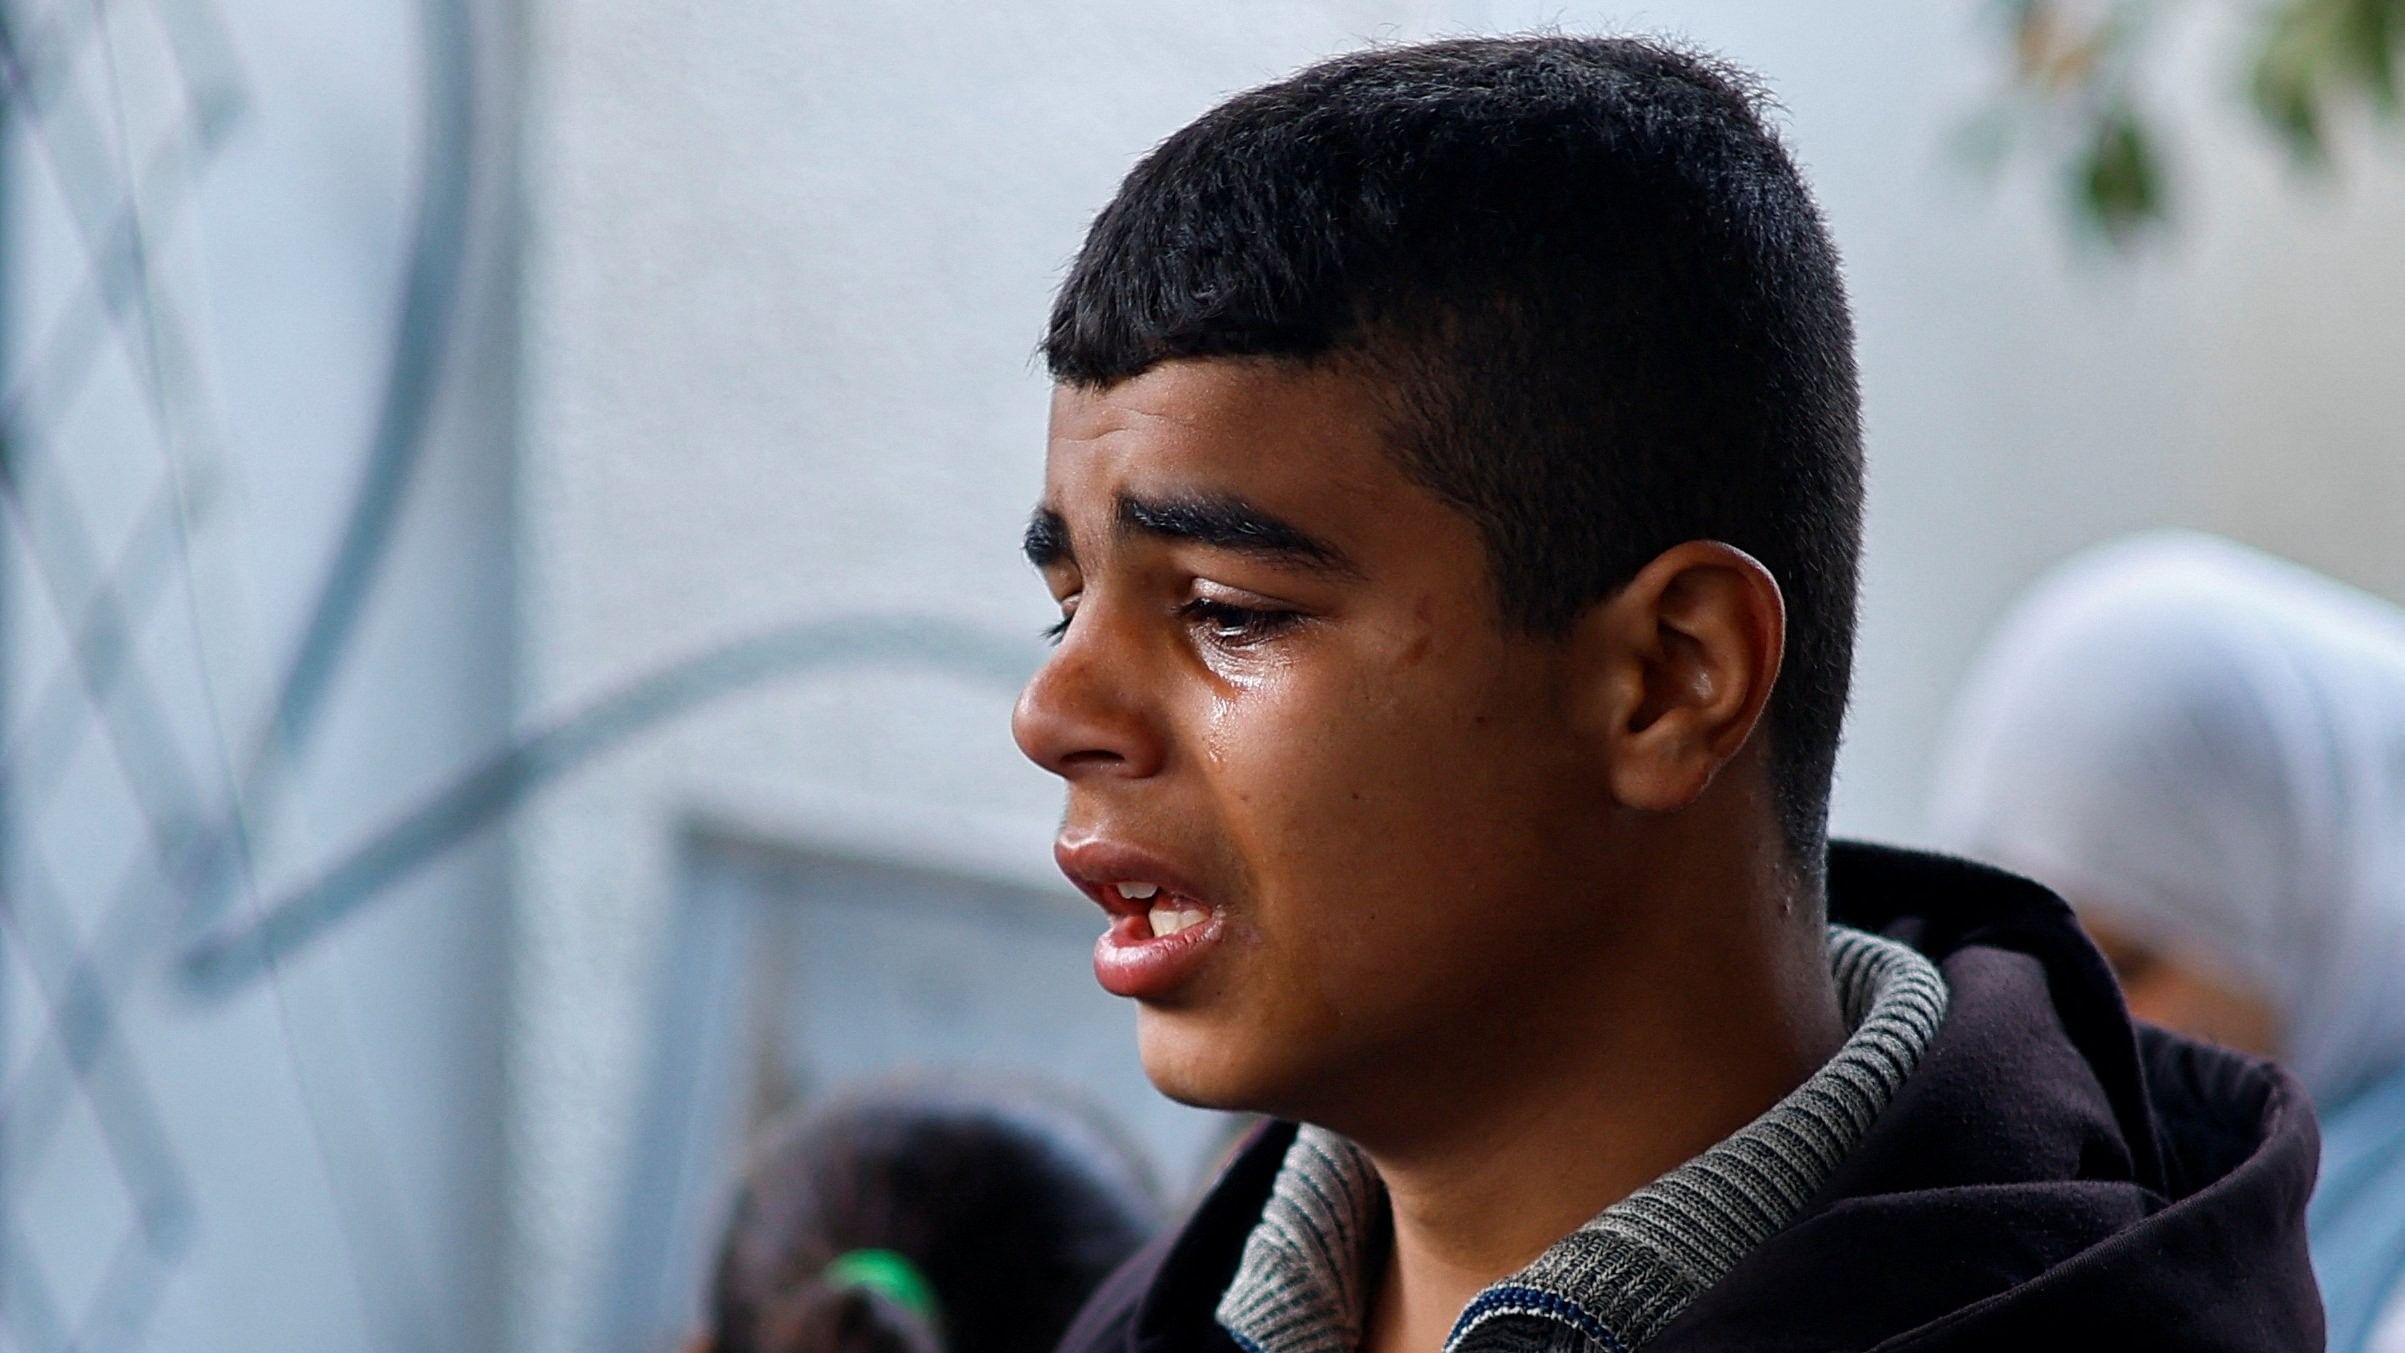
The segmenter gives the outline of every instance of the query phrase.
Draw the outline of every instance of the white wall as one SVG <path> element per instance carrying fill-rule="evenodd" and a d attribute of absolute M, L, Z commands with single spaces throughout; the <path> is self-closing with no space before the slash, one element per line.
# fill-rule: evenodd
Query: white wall
<path fill-rule="evenodd" d="M 418 5 L 14 6 L 5 193 L 7 443 L 22 492 L 0 522 L 5 598 L 7 928 L 0 932 L 0 1163 L 6 1166 L 0 1348 L 485 1350 L 498 1346 L 502 981 L 507 977 L 507 868 L 495 838 L 433 862 L 262 977 L 220 992 L 194 988 L 182 964 L 204 928 L 230 931 L 296 889 L 507 734 L 509 714 L 513 302 L 505 179 L 477 178 L 462 236 L 442 245 L 464 277 L 430 408 L 425 454 L 319 720 L 277 792 L 247 798 L 253 873 L 223 914 L 203 918 L 176 871 L 146 863 L 181 824 L 219 819 L 327 572 L 385 399 L 419 189 L 428 66 Z M 68 562 L 85 553 L 129 612 L 132 670 L 160 716 L 112 741 L 105 717 L 80 698 L 63 706 L 74 752 L 50 792 L 36 794 L 34 705 L 70 671 L 68 632 L 104 581 Z M 96 238 L 118 238 L 138 210 L 143 270 L 88 349 L 71 340 Z M 505 174 L 512 135 L 506 8 L 482 6 L 480 96 L 496 102 L 473 168 Z M 70 1073 L 61 1130 L 37 1144 L 25 1095 L 48 1075 L 69 1026 L 98 1032 Z M 195 105 L 233 113 L 214 152 L 196 153 Z M 82 15 L 105 16 L 88 39 L 54 48 L 43 40 Z M 50 93 L 32 113 L 17 84 L 19 59 Z M 43 1286 L 55 1304 L 55 1330 L 33 1308 Z"/>
<path fill-rule="evenodd" d="M 1994 80 L 1985 5 L 1916 0 L 1662 4 L 1631 11 L 1496 2 L 847 7 L 552 0 L 534 13 L 521 551 L 521 717 L 560 712 L 674 657 L 793 618 L 902 608 L 1031 638 L 1048 609 L 1014 548 L 1038 475 L 1045 385 L 1030 358 L 1049 292 L 1086 223 L 1137 153 L 1223 95 L 1365 40 L 1547 23 L 1680 30 L 1769 75 L 1849 263 L 1868 404 L 1874 494 L 1860 686 L 1838 803 L 1840 828 L 1894 837 L 1917 832 L 1924 756 L 1954 679 L 1985 624 L 2036 569 L 2077 544 L 2171 520 L 2221 528 L 2393 591 L 2405 586 L 2405 544 L 2391 528 L 2405 485 L 2393 357 L 2405 308 L 2405 178 L 2370 175 L 2342 202 L 2271 203 L 2277 163 L 2200 97 L 2225 72 L 2201 62 L 2168 89 L 2183 150 L 2200 153 L 2187 237 L 2155 256 L 2120 264 L 2067 244 L 2060 205 L 2033 171 L 1987 187 L 1947 158 L 1947 139 Z M 514 1031 L 518 1349 L 571 1347 L 624 1165 L 650 970 L 665 928 L 677 831 L 695 818 L 787 815 L 817 797 L 885 806 L 903 844 L 970 819 L 1022 821 L 1029 860 L 1043 852 L 1054 791 L 1009 748 L 1001 690 L 922 674 L 867 673 L 764 688 L 643 739 L 546 799 L 517 835 L 522 922 Z"/>

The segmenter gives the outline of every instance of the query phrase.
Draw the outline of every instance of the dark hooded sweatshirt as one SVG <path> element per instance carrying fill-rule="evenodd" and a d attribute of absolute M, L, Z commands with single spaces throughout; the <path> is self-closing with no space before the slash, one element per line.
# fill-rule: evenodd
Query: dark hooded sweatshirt
<path fill-rule="evenodd" d="M 2316 1134 L 2302 1091 L 2276 1067 L 2130 1023 L 2110 974 L 2057 897 L 2031 882 L 1971 864 L 1901 851 L 1839 843 L 1830 854 L 1831 920 L 1903 942 L 1935 962 L 1951 995 L 1934 1039 L 1878 1117 L 1796 1215 L 1735 1263 L 1642 1346 L 1651 1353 L 1703 1350 L 1969 1350 L 2031 1347 L 2208 1350 L 2314 1350 L 2323 1347 L 2322 1315 L 2305 1248 L 2303 1216 L 2316 1165 Z M 1137 1254 L 1095 1294 L 1061 1345 L 1065 1353 L 1141 1353 L 1240 1349 L 1214 1315 L 1296 1132 L 1290 1124 L 1261 1132 L 1223 1174 L 1185 1225 Z"/>

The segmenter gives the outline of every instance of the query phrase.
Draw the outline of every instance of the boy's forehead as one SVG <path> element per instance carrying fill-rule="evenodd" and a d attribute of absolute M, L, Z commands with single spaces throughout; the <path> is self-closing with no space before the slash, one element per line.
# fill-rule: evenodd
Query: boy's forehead
<path fill-rule="evenodd" d="M 1190 359 L 1161 364 L 1106 387 L 1059 385 L 1053 392 L 1046 462 L 1047 504 L 1066 512 L 1061 496 L 1169 489 L 1242 493 L 1247 496 L 1300 500 L 1380 497 L 1411 487 L 1388 448 L 1375 394 L 1344 373 L 1238 359 Z"/>

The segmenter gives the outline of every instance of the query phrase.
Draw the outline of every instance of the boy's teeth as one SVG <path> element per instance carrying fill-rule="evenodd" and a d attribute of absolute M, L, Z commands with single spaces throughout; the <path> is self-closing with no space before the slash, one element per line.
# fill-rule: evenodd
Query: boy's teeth
<path fill-rule="evenodd" d="M 1200 923 L 1205 917 L 1205 912 L 1202 908 L 1182 907 L 1157 907 L 1148 914 L 1154 937 L 1167 937 Z"/>
<path fill-rule="evenodd" d="M 1158 885 L 1150 883 L 1136 883 L 1120 882 L 1116 886 L 1119 893 L 1125 900 L 1144 900 L 1155 896 L 1159 890 Z"/>

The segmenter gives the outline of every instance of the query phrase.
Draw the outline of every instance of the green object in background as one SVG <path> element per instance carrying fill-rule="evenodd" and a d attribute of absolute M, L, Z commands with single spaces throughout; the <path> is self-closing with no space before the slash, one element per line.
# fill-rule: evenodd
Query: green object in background
<path fill-rule="evenodd" d="M 1971 158 L 1993 169 L 2025 133 L 2035 131 L 2063 161 L 2068 201 L 2074 216 L 2120 245 L 2172 220 L 2174 200 L 2156 126 L 2140 100 L 2141 75 L 2160 50 L 2162 0 L 1997 0 L 1998 29 L 2009 49 L 2005 92 L 1967 128 L 1963 148 Z M 2405 0 L 2255 0 L 2253 37 L 2246 53 L 2246 98 L 2258 118 L 2304 166 L 2328 163 L 2333 113 L 2348 106 L 2364 107 L 2377 119 L 2395 122 L 2405 115 L 2399 67 L 2405 64 Z"/>
<path fill-rule="evenodd" d="M 859 1249 L 846 1252 L 829 1263 L 821 1273 L 822 1281 L 839 1290 L 857 1288 L 872 1291 L 933 1325 L 941 1325 L 940 1306 L 933 1287 L 910 1259 L 889 1249 Z"/>

